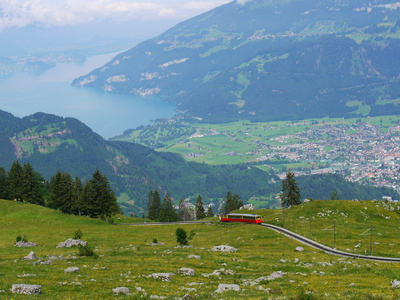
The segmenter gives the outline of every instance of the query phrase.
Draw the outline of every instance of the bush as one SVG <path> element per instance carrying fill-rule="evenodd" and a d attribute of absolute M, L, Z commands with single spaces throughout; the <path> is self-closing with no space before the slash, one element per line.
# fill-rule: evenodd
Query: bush
<path fill-rule="evenodd" d="M 158 242 L 157 238 L 154 238 L 153 241 L 154 244 L 157 244 Z"/>
<path fill-rule="evenodd" d="M 177 241 L 180 245 L 186 245 L 188 244 L 187 237 L 187 233 L 184 229 L 180 228 L 179 227 L 176 231 Z"/>
<path fill-rule="evenodd" d="M 193 229 L 190 233 L 188 238 L 186 239 L 191 240 L 192 240 L 195 234 L 195 232 Z"/>
<path fill-rule="evenodd" d="M 22 241 L 23 242 L 28 242 L 28 240 L 26 236 L 24 234 L 23 236 L 19 235 L 18 235 L 16 239 L 16 242 Z"/>
<path fill-rule="evenodd" d="M 73 239 L 78 240 L 76 239 L 81 239 L 83 235 L 82 231 L 79 229 L 75 231 L 74 234 Z"/>
<path fill-rule="evenodd" d="M 97 258 L 99 256 L 94 252 L 93 248 L 88 245 L 86 246 L 79 245 L 78 248 L 78 256 L 82 256 L 91 257 Z"/>

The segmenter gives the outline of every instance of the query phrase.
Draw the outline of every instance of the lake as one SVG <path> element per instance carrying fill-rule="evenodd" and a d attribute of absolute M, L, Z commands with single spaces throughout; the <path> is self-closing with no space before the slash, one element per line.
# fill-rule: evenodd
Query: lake
<path fill-rule="evenodd" d="M 84 63 L 58 64 L 53 68 L 41 74 L 18 73 L 0 81 L 0 109 L 9 112 L 18 117 L 23 117 L 38 112 L 50 113 L 60 116 L 77 118 L 103 137 L 108 138 L 121 134 L 124 130 L 135 128 L 141 125 L 149 125 L 153 119 L 171 117 L 175 114 L 176 104 L 163 102 L 160 97 L 145 97 L 129 95 L 117 95 L 94 89 L 73 87 L 71 85 L 72 80 L 87 73 L 111 60 L 117 53 L 88 57 Z"/>

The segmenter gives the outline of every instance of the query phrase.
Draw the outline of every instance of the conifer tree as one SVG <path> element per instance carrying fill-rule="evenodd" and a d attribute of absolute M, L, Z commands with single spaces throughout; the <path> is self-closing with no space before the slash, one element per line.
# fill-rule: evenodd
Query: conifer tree
<path fill-rule="evenodd" d="M 167 193 L 163 200 L 160 219 L 163 222 L 173 222 L 177 221 L 177 215 L 175 209 L 173 205 L 173 201 L 169 193 Z"/>
<path fill-rule="evenodd" d="M 7 186 L 7 174 L 4 168 L 2 167 L 0 167 L 0 199 L 8 199 Z"/>
<path fill-rule="evenodd" d="M 297 205 L 301 204 L 301 196 L 299 187 L 298 187 L 294 178 L 295 174 L 289 169 L 287 173 L 286 174 L 286 179 L 282 180 L 281 202 L 281 205 L 283 208 L 295 205 Z"/>
<path fill-rule="evenodd" d="M 33 168 L 30 163 L 25 163 L 23 167 L 22 173 L 21 184 L 21 193 L 22 201 L 33 204 L 44 205 L 44 201 L 43 196 L 41 193 L 38 180 L 36 178 Z"/>
<path fill-rule="evenodd" d="M 149 203 L 148 214 L 148 218 L 153 220 L 157 220 L 161 218 L 161 198 L 159 193 L 157 189 L 151 194 L 152 196 L 151 200 L 150 197 L 150 193 L 149 196 Z"/>
<path fill-rule="evenodd" d="M 56 175 L 51 178 L 50 186 L 51 188 L 51 199 L 50 206 L 54 208 L 60 209 L 60 211 L 64 213 L 71 214 L 72 212 L 72 179 L 70 173 L 62 173 L 59 171 L 57 171 Z"/>
<path fill-rule="evenodd" d="M 238 194 L 235 194 L 233 197 L 231 191 L 228 191 L 226 197 L 225 196 L 225 201 L 224 212 L 226 213 L 230 213 L 231 211 L 239 209 L 242 205 L 243 207 L 243 203 Z"/>
<path fill-rule="evenodd" d="M 72 184 L 72 212 L 73 214 L 81 216 L 83 211 L 84 206 L 83 203 L 81 195 L 82 194 L 83 186 L 81 180 L 76 176 Z"/>
<path fill-rule="evenodd" d="M 205 218 L 206 216 L 205 210 L 204 207 L 202 200 L 201 195 L 199 194 L 196 201 L 195 205 L 196 209 L 196 220 L 200 220 Z"/>
<path fill-rule="evenodd" d="M 22 168 L 19 162 L 20 161 L 14 161 L 7 175 L 7 182 L 8 196 L 10 200 L 13 200 L 22 201 Z"/>
<path fill-rule="evenodd" d="M 213 214 L 212 206 L 210 205 L 207 212 L 207 217 L 214 217 L 214 212 Z"/>

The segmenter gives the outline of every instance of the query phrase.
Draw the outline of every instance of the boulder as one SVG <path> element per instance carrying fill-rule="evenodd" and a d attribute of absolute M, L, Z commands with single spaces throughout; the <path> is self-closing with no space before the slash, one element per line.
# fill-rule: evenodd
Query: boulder
<path fill-rule="evenodd" d="M 390 282 L 392 283 L 391 284 L 392 288 L 399 288 L 400 286 L 400 280 L 394 280 Z"/>
<path fill-rule="evenodd" d="M 37 258 L 34 252 L 32 250 L 28 255 L 24 257 L 24 259 L 29 260 L 36 260 Z"/>
<path fill-rule="evenodd" d="M 195 273 L 193 269 L 187 268 L 182 268 L 178 270 L 177 271 L 177 272 L 183 275 L 186 275 L 191 276 L 195 275 Z"/>
<path fill-rule="evenodd" d="M 19 241 L 15 243 L 14 246 L 19 247 L 32 247 L 37 246 L 37 244 L 33 242 L 29 242 Z"/>
<path fill-rule="evenodd" d="M 70 267 L 66 269 L 65 268 L 64 273 L 75 273 L 80 272 L 80 269 L 76 267 Z"/>
<path fill-rule="evenodd" d="M 163 281 L 167 281 L 170 282 L 171 280 L 171 273 L 154 273 L 149 276 L 150 278 L 151 276 L 151 278 Z"/>
<path fill-rule="evenodd" d="M 112 289 L 112 291 L 113 293 L 118 295 L 119 294 L 121 293 L 122 294 L 130 295 L 130 291 L 129 288 L 125 287 L 119 287 Z"/>
<path fill-rule="evenodd" d="M 40 294 L 42 286 L 38 285 L 17 284 L 13 284 L 12 287 L 12 292 L 15 293 L 22 294 L 33 295 Z"/>
<path fill-rule="evenodd" d="M 201 259 L 201 256 L 197 255 L 189 255 L 188 258 L 191 259 L 191 258 L 196 259 Z"/>
<path fill-rule="evenodd" d="M 297 247 L 296 246 L 295 251 L 299 252 L 303 252 L 304 250 L 304 248 L 302 247 Z"/>
<path fill-rule="evenodd" d="M 237 252 L 238 250 L 239 249 L 226 245 L 219 245 L 221 246 L 216 246 L 211 249 L 211 251 L 215 251 L 228 252 Z"/>
<path fill-rule="evenodd" d="M 233 290 L 234 291 L 241 291 L 241 289 L 239 285 L 235 284 L 219 284 L 218 289 L 214 292 L 220 293 Z"/>
<path fill-rule="evenodd" d="M 75 240 L 76 239 L 69 239 L 64 242 L 62 242 L 56 247 L 59 248 L 65 247 L 69 248 L 73 246 L 77 246 L 81 245 L 85 247 L 86 247 L 88 243 L 79 239 Z"/>

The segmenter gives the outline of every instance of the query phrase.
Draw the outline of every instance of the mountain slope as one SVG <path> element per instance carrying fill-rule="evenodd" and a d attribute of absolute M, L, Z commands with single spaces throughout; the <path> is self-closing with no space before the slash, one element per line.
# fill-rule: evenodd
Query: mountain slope
<path fill-rule="evenodd" d="M 271 120 L 326 116 L 348 116 L 357 113 L 375 115 L 400 112 L 396 99 L 400 96 L 400 85 L 399 78 L 400 58 L 397 54 L 400 49 L 399 3 L 385 0 L 368 1 L 300 0 L 252 0 L 232 2 L 177 25 L 154 39 L 148 40 L 117 56 L 103 67 L 73 81 L 74 86 L 93 86 L 109 92 L 129 94 L 152 95 L 156 94 L 178 103 L 178 110 L 212 121 L 220 122 L 227 119 L 248 118 L 255 120 Z"/>
<path fill-rule="evenodd" d="M 8 170 L 14 160 L 18 159 L 22 162 L 29 161 L 36 171 L 40 173 L 47 179 L 56 174 L 57 170 L 70 173 L 73 177 L 77 176 L 83 179 L 90 179 L 97 168 L 106 176 L 117 195 L 126 194 L 131 205 L 125 204 L 135 211 L 147 207 L 147 196 L 150 190 L 158 189 L 163 192 L 168 192 L 176 199 L 201 194 L 206 199 L 224 197 L 228 190 L 239 194 L 245 200 L 254 195 L 263 195 L 272 193 L 277 189 L 277 184 L 267 184 L 275 177 L 256 168 L 237 166 L 230 166 L 212 167 L 204 164 L 188 163 L 179 155 L 170 153 L 159 153 L 146 147 L 136 144 L 120 142 L 108 142 L 78 120 L 40 113 L 19 119 L 7 113 L 0 111 L 0 140 L 2 144 L 2 149 L 0 157 L 0 165 Z"/>

